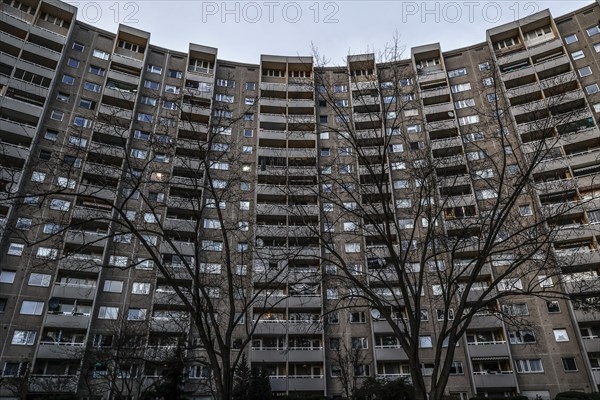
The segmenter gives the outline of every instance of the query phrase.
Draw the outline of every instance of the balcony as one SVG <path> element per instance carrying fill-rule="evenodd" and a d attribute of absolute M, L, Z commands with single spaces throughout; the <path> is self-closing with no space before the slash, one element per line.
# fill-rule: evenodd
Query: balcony
<path fill-rule="evenodd" d="M 462 141 L 461 137 L 452 137 L 450 138 L 440 139 L 431 141 L 431 149 L 434 150 L 438 150 L 444 148 L 458 147 L 462 147 Z"/>
<path fill-rule="evenodd" d="M 600 338 L 598 337 L 583 337 L 582 340 L 584 348 L 587 353 L 600 353 Z"/>
<path fill-rule="evenodd" d="M 252 348 L 251 354 L 251 361 L 256 362 L 280 362 L 286 360 L 290 362 L 322 362 L 324 357 L 322 348 L 308 348 L 304 349 L 292 348 L 283 349 L 267 348 Z"/>
<path fill-rule="evenodd" d="M 256 322 L 255 334 L 304 334 L 308 335 L 313 334 L 321 334 L 323 331 L 323 326 L 321 321 L 312 321 L 308 320 L 304 321 L 294 320 L 264 320 Z"/>
<path fill-rule="evenodd" d="M 408 360 L 408 357 L 406 353 L 402 348 L 398 348 L 394 347 L 393 348 L 387 347 L 376 347 L 375 352 L 377 361 L 391 361 Z"/>
<path fill-rule="evenodd" d="M 61 259 L 58 264 L 59 268 L 66 270 L 75 271 L 80 271 L 98 273 L 101 269 L 102 260 L 101 256 L 93 257 L 92 256 L 80 257 L 71 256 L 67 258 Z"/>
<path fill-rule="evenodd" d="M 438 158 L 434 159 L 434 163 L 436 168 L 444 168 L 465 165 L 466 163 L 466 159 L 464 155 L 460 154 L 461 155 L 457 155 L 448 157 Z"/>
<path fill-rule="evenodd" d="M 189 328 L 190 324 L 189 320 L 180 318 L 177 320 L 173 318 L 152 317 L 150 324 L 150 328 L 152 331 L 165 332 L 187 332 Z"/>
<path fill-rule="evenodd" d="M 574 311 L 575 318 L 578 323 L 587 322 L 591 322 L 600 321 L 600 312 L 590 310 L 590 311 L 586 310 L 576 309 Z"/>
<path fill-rule="evenodd" d="M 468 343 L 468 349 L 470 357 L 500 357 L 509 356 L 509 349 L 506 341 L 495 341 L 493 342 L 488 342 Z"/>
<path fill-rule="evenodd" d="M 193 242 L 186 242 L 182 241 L 172 240 L 172 245 L 167 242 L 164 239 L 160 246 L 160 253 L 173 253 L 177 252 L 182 255 L 195 256 L 196 251 L 196 247 Z"/>
<path fill-rule="evenodd" d="M 90 315 L 63 314 L 57 314 L 49 313 L 46 317 L 44 327 L 68 328 L 73 329 L 87 329 L 91 319 Z"/>
<path fill-rule="evenodd" d="M 427 123 L 426 129 L 430 132 L 434 131 L 455 129 L 457 125 L 455 120 L 444 120 L 446 121 L 442 121 Z"/>
<path fill-rule="evenodd" d="M 570 68 L 569 59 L 567 55 L 561 55 L 561 56 L 544 61 L 535 65 L 535 71 L 539 74 L 549 71 L 552 75 L 555 72 L 559 73 L 565 70 L 560 68 L 561 67 L 566 68 Z"/>
<path fill-rule="evenodd" d="M 96 293 L 96 286 L 88 285 L 73 285 L 67 284 L 57 283 L 54 287 L 52 294 L 53 297 L 65 298 L 70 299 L 77 299 L 94 300 Z"/>
<path fill-rule="evenodd" d="M 512 388 L 516 387 L 516 379 L 513 371 L 501 371 L 500 373 L 496 373 L 490 372 L 486 373 L 474 372 L 473 377 L 476 388 Z"/>
<path fill-rule="evenodd" d="M 325 388 L 325 380 L 323 376 L 311 376 L 309 375 L 305 376 L 292 375 L 288 376 L 270 376 L 271 389 L 275 392 L 288 391 L 323 391 Z"/>
<path fill-rule="evenodd" d="M 32 392 L 59 393 L 75 393 L 77 390 L 78 376 L 74 375 L 32 375 L 29 380 L 29 390 Z"/>
<path fill-rule="evenodd" d="M 112 53 L 112 61 L 116 63 L 124 65 L 135 68 L 136 69 L 141 70 L 143 65 L 143 60 L 141 59 L 130 57 L 126 55 L 116 53 Z"/>
<path fill-rule="evenodd" d="M 476 314 L 472 319 L 470 325 L 469 323 L 469 328 L 476 329 L 501 327 L 503 323 L 500 314 L 488 314 L 478 315 Z"/>
<path fill-rule="evenodd" d="M 185 232 L 196 232 L 199 227 L 200 227 L 197 221 L 192 219 L 180 219 L 166 218 L 164 222 L 164 229 Z"/>
<path fill-rule="evenodd" d="M 65 242 L 81 245 L 93 245 L 98 246 L 105 247 L 107 242 L 107 233 L 105 232 L 88 231 L 82 230 L 67 230 L 65 237 Z"/>
<path fill-rule="evenodd" d="M 110 145 L 93 141 L 90 144 L 89 151 L 99 154 L 106 155 L 112 157 L 117 157 L 122 159 L 125 158 L 125 152 L 124 148 L 120 146 Z"/>
<path fill-rule="evenodd" d="M 445 71 L 441 70 L 433 71 L 432 71 L 428 73 L 418 75 L 418 79 L 419 83 L 426 83 L 441 80 L 446 80 L 446 75 Z"/>
<path fill-rule="evenodd" d="M 3 131 L 14 134 L 27 137 L 29 138 L 33 138 L 35 134 L 36 130 L 36 126 L 27 124 L 20 123 L 18 122 L 3 118 L 0 118 L 0 125 Z"/>
<path fill-rule="evenodd" d="M 64 343 L 44 342 L 42 341 L 38 349 L 36 357 L 38 358 L 51 359 L 80 359 L 83 355 L 85 351 L 85 343 Z"/>

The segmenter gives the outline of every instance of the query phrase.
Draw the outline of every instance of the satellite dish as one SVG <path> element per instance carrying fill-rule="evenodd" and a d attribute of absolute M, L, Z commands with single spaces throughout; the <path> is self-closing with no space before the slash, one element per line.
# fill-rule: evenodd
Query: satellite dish
<path fill-rule="evenodd" d="M 60 301 L 58 298 L 54 297 L 53 297 L 49 299 L 48 303 L 48 307 L 50 311 L 58 311 L 60 306 Z"/>
<path fill-rule="evenodd" d="M 454 117 L 454 112 L 453 111 L 449 111 L 448 114 L 449 117 Z"/>
<path fill-rule="evenodd" d="M 264 246 L 264 242 L 263 240 L 259 238 L 259 239 L 256 240 L 256 246 L 259 247 L 259 248 Z"/>
<path fill-rule="evenodd" d="M 378 319 L 382 316 L 381 315 L 380 311 L 376 309 L 372 309 L 370 313 L 373 319 Z"/>

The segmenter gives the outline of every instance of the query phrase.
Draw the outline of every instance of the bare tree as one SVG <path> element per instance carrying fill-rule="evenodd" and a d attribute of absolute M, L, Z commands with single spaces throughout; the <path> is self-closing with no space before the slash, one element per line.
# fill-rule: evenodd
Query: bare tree
<path fill-rule="evenodd" d="M 98 109 L 75 119 L 75 125 L 63 139 L 63 147 L 49 158 L 30 165 L 26 173 L 35 179 L 25 184 L 25 197 L 6 190 L 6 203 L 41 217 L 20 218 L 10 236 L 36 248 L 32 261 L 41 268 L 53 269 L 56 262 L 65 268 L 80 272 L 100 272 L 111 279 L 128 281 L 135 276 L 143 283 L 156 279 L 153 301 L 132 297 L 126 315 L 117 315 L 119 304 L 109 299 L 114 304 L 94 311 L 103 314 L 103 318 L 125 320 L 125 316 L 149 320 L 149 332 L 170 332 L 170 324 L 185 325 L 183 331 L 189 330 L 187 357 L 202 379 L 188 381 L 187 388 L 195 385 L 221 399 L 230 399 L 236 369 L 262 316 L 286 298 L 272 296 L 285 283 L 286 261 L 294 256 L 283 250 L 281 267 L 274 273 L 253 275 L 251 265 L 254 251 L 253 226 L 249 192 L 253 183 L 248 174 L 253 168 L 253 159 L 231 132 L 242 128 L 247 107 L 231 107 L 228 93 L 234 86 L 222 88 L 221 102 L 212 102 L 213 85 L 189 80 L 184 89 L 176 88 L 162 95 L 150 90 L 136 97 L 135 88 L 109 80 L 107 88 L 118 94 L 104 97 Z M 103 378 L 112 376 L 109 389 L 115 393 L 131 393 L 134 384 L 147 391 L 143 378 L 146 371 L 124 372 L 117 366 L 109 367 Z M 105 349 L 104 359 L 115 360 L 115 347 Z M 139 282 L 138 293 L 150 294 L 148 285 Z M 36 210 L 46 207 L 50 210 L 42 214 Z M 160 115 L 156 110 L 156 105 L 162 105 Z M 125 372 L 129 379 L 120 379 Z"/>
<path fill-rule="evenodd" d="M 565 162 L 558 146 L 569 142 L 569 136 L 596 124 L 587 118 L 587 103 L 573 91 L 581 91 L 577 84 L 562 82 L 560 75 L 543 84 L 544 97 L 529 103 L 518 103 L 501 88 L 500 69 L 490 58 L 488 75 L 479 90 L 488 92 L 487 104 L 458 98 L 451 87 L 437 55 L 437 62 L 427 63 L 416 56 L 404 61 L 397 40 L 378 55 L 348 56 L 348 66 L 326 68 L 322 65 L 315 81 L 321 107 L 321 139 L 322 166 L 319 175 L 323 225 L 314 231 L 326 249 L 323 262 L 331 267 L 327 295 L 331 309 L 350 307 L 345 300 L 354 298 L 353 308 L 362 305 L 377 320 L 386 321 L 406 354 L 416 398 L 442 399 L 453 364 L 456 347 L 474 319 L 481 314 L 493 315 L 517 326 L 524 322 L 514 303 L 523 298 L 563 299 L 580 292 L 562 285 L 569 255 L 555 248 L 554 241 L 567 239 L 581 224 L 569 224 L 569 212 L 587 200 L 567 201 L 563 198 L 538 201 L 536 190 L 544 180 L 545 163 Z M 423 371 L 423 356 L 431 365 L 425 379 Z M 433 354 L 424 356 L 422 348 L 433 348 Z M 568 183 L 556 182 L 560 192 Z M 428 320 L 440 321 L 433 327 Z M 424 118 L 417 109 L 425 110 Z"/>

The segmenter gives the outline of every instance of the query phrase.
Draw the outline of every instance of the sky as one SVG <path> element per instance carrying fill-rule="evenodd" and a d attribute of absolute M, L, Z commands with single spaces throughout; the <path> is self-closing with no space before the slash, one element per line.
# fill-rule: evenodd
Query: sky
<path fill-rule="evenodd" d="M 133 1 L 95 0 L 66 1 L 78 7 L 78 20 L 115 33 L 120 23 L 150 32 L 152 44 L 170 49 L 187 52 L 189 42 L 218 48 L 218 59 L 258 64 L 261 54 L 290 55 L 312 55 L 312 45 L 333 65 L 344 64 L 346 55 L 377 51 L 392 41 L 396 32 L 408 58 L 411 47 L 440 42 L 443 52 L 485 41 L 485 30 L 549 8 L 554 18 L 595 2 L 574 0 L 522 1 L 512 0 L 482 1 L 429 1 L 359 0 L 327 1 L 305 0 L 212 1 L 196 0 L 137 0 Z"/>

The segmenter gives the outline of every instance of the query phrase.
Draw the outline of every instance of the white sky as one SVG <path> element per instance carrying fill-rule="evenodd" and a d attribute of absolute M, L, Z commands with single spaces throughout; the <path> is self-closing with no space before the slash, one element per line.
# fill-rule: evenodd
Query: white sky
<path fill-rule="evenodd" d="M 68 2 L 79 7 L 78 20 L 115 33 L 119 22 L 151 33 L 151 44 L 187 52 L 189 42 L 218 48 L 218 59 L 259 64 L 260 54 L 294 55 L 311 55 L 311 42 L 334 64 L 344 63 L 346 54 L 358 54 L 378 49 L 391 41 L 396 30 L 408 57 L 411 47 L 440 42 L 443 52 L 485 41 L 485 30 L 547 8 L 556 17 L 578 9 L 595 1 L 565 0 L 524 1 L 510 0 L 484 1 L 461 0 L 457 1 L 392 1 L 346 0 L 342 1 L 286 0 L 228 1 L 178 0 L 142 0 L 130 1 L 98 0 L 94 1 L 81 0 Z"/>

